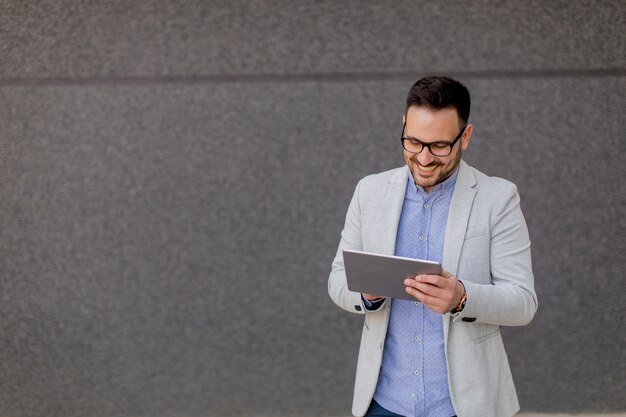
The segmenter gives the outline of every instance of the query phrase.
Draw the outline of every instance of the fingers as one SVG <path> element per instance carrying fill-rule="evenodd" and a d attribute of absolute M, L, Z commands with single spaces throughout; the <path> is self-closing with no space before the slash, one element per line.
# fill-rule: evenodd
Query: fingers
<path fill-rule="evenodd" d="M 433 287 L 433 292 L 437 289 L 447 290 L 456 287 L 456 278 L 451 274 L 446 272 L 447 276 L 431 275 L 419 275 L 412 279 L 405 279 L 405 285 L 414 287 L 419 289 L 419 287 L 415 287 L 417 285 L 422 284 Z"/>
<path fill-rule="evenodd" d="M 441 298 L 425 293 L 418 289 L 407 285 L 406 290 L 408 294 L 409 294 L 432 310 L 439 313 L 444 314 L 447 310 L 447 303 Z"/>
<path fill-rule="evenodd" d="M 366 293 L 362 293 L 362 296 L 366 299 L 370 301 L 373 301 L 384 298 L 384 297 L 376 295 L 374 295 Z"/>
<path fill-rule="evenodd" d="M 446 286 L 441 283 L 442 278 L 437 276 L 418 276 L 414 279 L 406 279 L 404 283 L 406 287 L 413 288 L 417 290 L 426 295 L 438 298 L 444 296 L 446 290 Z"/>
<path fill-rule="evenodd" d="M 406 279 L 404 282 L 406 291 L 416 299 L 424 304 L 432 310 L 443 314 L 450 310 L 450 306 L 456 294 L 457 279 L 447 271 L 443 271 L 443 275 L 419 275 L 412 279 Z"/>

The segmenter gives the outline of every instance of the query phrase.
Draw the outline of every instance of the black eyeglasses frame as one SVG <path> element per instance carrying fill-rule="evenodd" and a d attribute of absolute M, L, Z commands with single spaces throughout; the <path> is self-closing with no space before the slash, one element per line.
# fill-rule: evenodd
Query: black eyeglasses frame
<path fill-rule="evenodd" d="M 406 127 L 406 123 L 404 121 L 401 136 L 401 142 L 403 149 L 410 153 L 414 154 L 418 154 L 422 152 L 424 148 L 427 148 L 430 153 L 434 156 L 438 156 L 442 157 L 450 155 L 456 143 L 462 136 L 466 129 L 468 125 L 466 124 L 461 130 L 457 136 L 450 142 L 443 142 L 439 141 L 430 143 L 423 142 L 416 138 L 410 138 L 404 136 Z M 431 146 L 436 144 L 440 145 L 444 144 L 450 146 L 448 153 L 444 155 L 440 154 L 436 154 L 431 150 Z M 419 143 L 422 147 L 419 151 L 414 152 L 406 149 L 405 144 L 405 140 L 410 140 L 410 141 Z"/>

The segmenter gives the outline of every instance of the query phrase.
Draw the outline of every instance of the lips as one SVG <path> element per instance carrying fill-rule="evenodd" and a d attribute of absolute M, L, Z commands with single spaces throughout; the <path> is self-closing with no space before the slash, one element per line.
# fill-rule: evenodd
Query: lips
<path fill-rule="evenodd" d="M 412 161 L 417 170 L 417 171 L 420 175 L 425 176 L 430 176 L 441 164 L 436 161 L 431 161 L 431 163 L 425 166 L 420 164 L 418 161 L 414 160 Z"/>
<path fill-rule="evenodd" d="M 423 166 L 418 163 L 419 164 L 416 164 L 419 170 L 426 172 L 430 172 L 434 171 L 437 166 L 437 164 L 431 164 L 427 166 Z"/>

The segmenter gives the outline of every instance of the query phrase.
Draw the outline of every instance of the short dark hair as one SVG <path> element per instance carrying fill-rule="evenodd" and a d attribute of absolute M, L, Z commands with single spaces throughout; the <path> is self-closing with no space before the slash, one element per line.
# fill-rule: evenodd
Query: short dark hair
<path fill-rule="evenodd" d="M 470 112 L 470 95 L 468 89 L 458 81 L 448 77 L 442 76 L 428 76 L 420 79 L 412 86 L 408 94 L 406 110 L 413 106 L 420 106 L 435 110 L 440 110 L 450 108 L 455 108 L 461 122 L 467 125 Z"/>

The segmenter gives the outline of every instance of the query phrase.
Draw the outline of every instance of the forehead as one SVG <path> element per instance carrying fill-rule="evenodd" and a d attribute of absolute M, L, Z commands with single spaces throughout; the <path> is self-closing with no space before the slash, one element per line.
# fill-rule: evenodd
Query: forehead
<path fill-rule="evenodd" d="M 460 126 L 460 121 L 456 109 L 450 108 L 435 110 L 420 106 L 413 106 L 408 109 L 406 116 L 406 134 L 421 139 L 449 139 L 457 135 Z"/>

